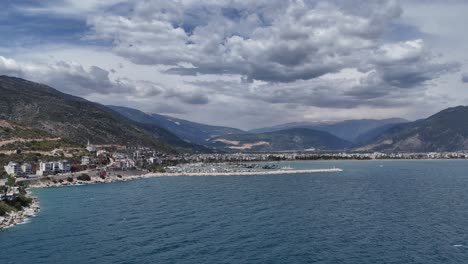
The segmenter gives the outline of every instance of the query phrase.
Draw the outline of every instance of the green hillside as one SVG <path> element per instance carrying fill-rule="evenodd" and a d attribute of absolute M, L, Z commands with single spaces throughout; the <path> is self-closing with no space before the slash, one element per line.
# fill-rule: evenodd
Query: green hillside
<path fill-rule="evenodd" d="M 468 150 L 468 107 L 463 106 L 451 108 L 442 111 L 428 118 L 409 123 L 396 125 L 385 131 L 378 136 L 372 141 L 359 148 L 362 150 L 390 151 L 421 152 L 444 151 L 453 151 Z"/>
<path fill-rule="evenodd" d="M 186 143 L 171 133 L 161 128 L 149 127 L 141 127 L 140 124 L 126 118 L 102 105 L 77 97 L 62 93 L 50 87 L 21 79 L 5 76 L 0 76 L 0 119 L 14 122 L 19 125 L 33 128 L 70 141 L 75 143 L 84 144 L 89 140 L 94 144 L 108 144 L 131 145 L 154 147 L 162 151 L 169 152 L 176 148 L 191 149 Z M 172 148 L 166 141 L 173 143 Z"/>

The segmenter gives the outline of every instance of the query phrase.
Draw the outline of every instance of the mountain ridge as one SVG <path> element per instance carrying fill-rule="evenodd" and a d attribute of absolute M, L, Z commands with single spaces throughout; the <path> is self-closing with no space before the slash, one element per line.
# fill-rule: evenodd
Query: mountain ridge
<path fill-rule="evenodd" d="M 395 124 L 407 122 L 407 120 L 400 118 L 390 118 L 386 119 L 361 119 L 347 120 L 332 122 L 297 122 L 282 124 L 275 126 L 251 130 L 248 132 L 255 133 L 259 133 L 277 131 L 292 128 L 307 128 L 327 132 L 351 142 L 358 142 L 358 139 L 363 141 L 362 137 L 368 132 L 381 126 L 385 126 L 391 124 Z"/>
<path fill-rule="evenodd" d="M 468 149 L 468 106 L 458 106 L 445 109 L 427 118 L 404 124 L 399 124 L 383 132 L 372 141 L 359 147 L 358 150 L 386 151 L 403 152 L 432 152 L 459 151 Z"/>
<path fill-rule="evenodd" d="M 327 132 L 320 131 L 304 128 L 292 128 L 292 129 L 277 131 L 262 133 L 253 133 L 235 134 L 214 138 L 210 140 L 210 146 L 214 148 L 219 148 L 228 151 L 259 151 L 263 152 L 268 151 L 294 151 L 317 150 L 340 150 L 350 148 L 352 143 L 337 137 Z"/>
<path fill-rule="evenodd" d="M 148 113 L 135 109 L 127 107 L 109 105 L 108 107 L 122 115 L 128 118 L 141 123 L 156 124 L 173 133 L 185 141 L 201 145 L 205 145 L 208 140 L 214 137 L 224 135 L 245 133 L 245 131 L 239 129 L 227 127 L 209 125 L 190 121 L 173 117 L 152 113 Z"/>
<path fill-rule="evenodd" d="M 14 77 L 4 76 L 0 77 L 0 118 L 9 121 L 46 132 L 83 145 L 89 140 L 94 144 L 108 144 L 133 145 L 154 147 L 166 152 L 171 152 L 175 150 L 164 142 L 166 136 L 176 137 L 161 129 L 161 134 L 152 133 L 135 122 L 124 117 L 101 104 L 91 102 L 82 98 L 61 92 L 49 86 Z"/>

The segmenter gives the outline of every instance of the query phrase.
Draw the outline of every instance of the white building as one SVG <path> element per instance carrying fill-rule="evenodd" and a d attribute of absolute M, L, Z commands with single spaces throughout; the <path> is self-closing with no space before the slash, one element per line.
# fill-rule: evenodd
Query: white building
<path fill-rule="evenodd" d="M 83 156 L 81 159 L 81 165 L 85 166 L 92 165 L 94 164 L 94 160 L 91 157 L 87 156 Z"/>
<path fill-rule="evenodd" d="M 67 173 L 71 172 L 71 163 L 69 161 L 65 160 L 59 162 L 59 169 L 61 173 Z"/>
<path fill-rule="evenodd" d="M 129 159 L 116 159 L 113 165 L 114 168 L 125 170 L 128 169 L 135 167 L 135 162 L 133 160 Z"/>
<path fill-rule="evenodd" d="M 71 163 L 65 160 L 64 161 L 52 162 L 40 162 L 39 167 L 36 174 L 42 176 L 53 175 L 61 173 L 70 173 L 71 171 Z"/>
<path fill-rule="evenodd" d="M 87 151 L 92 152 L 96 152 L 97 150 L 96 146 L 90 144 L 89 140 L 88 139 L 87 148 L 86 146 Z"/>
<path fill-rule="evenodd" d="M 151 158 L 147 159 L 147 162 L 150 164 L 157 165 L 162 164 L 162 160 L 160 158 L 156 157 L 149 157 Z"/>
<path fill-rule="evenodd" d="M 32 165 L 28 163 L 25 163 L 21 165 L 21 170 L 24 176 L 25 175 L 29 175 L 33 174 L 32 169 Z"/>
<path fill-rule="evenodd" d="M 42 162 L 42 160 L 39 164 L 39 167 L 36 173 L 36 174 L 41 176 L 45 176 L 53 174 L 53 163 L 49 162 Z"/>
<path fill-rule="evenodd" d="M 4 168 L 7 174 L 11 176 L 18 176 L 22 175 L 21 167 L 20 167 L 19 163 L 15 162 L 9 162 L 7 166 L 4 166 Z"/>
<path fill-rule="evenodd" d="M 105 156 L 109 153 L 105 150 L 97 150 L 96 156 L 99 156 L 97 157 L 101 156 Z"/>

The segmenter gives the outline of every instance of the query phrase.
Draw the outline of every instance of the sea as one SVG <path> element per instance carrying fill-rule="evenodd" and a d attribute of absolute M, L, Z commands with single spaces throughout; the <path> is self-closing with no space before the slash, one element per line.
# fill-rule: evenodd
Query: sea
<path fill-rule="evenodd" d="M 392 263 L 409 264 L 468 263 L 468 160 L 375 161 L 311 161 L 274 163 L 283 166 L 290 166 L 297 169 L 341 168 L 344 172 L 288 175 L 181 177 L 164 177 L 106 184 L 34 190 L 34 194 L 40 199 L 41 210 L 37 216 L 21 224 L 0 233 L 0 264 L 17 263 L 127 263 L 289 263 L 352 263 L 361 264 Z"/>

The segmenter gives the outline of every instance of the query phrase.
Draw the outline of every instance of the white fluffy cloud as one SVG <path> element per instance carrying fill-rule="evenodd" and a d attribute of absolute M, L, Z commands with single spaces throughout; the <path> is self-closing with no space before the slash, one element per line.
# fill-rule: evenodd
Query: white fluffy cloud
<path fill-rule="evenodd" d="M 347 68 L 368 68 L 373 66 L 365 59 L 379 48 L 381 37 L 387 25 L 401 14 L 401 8 L 393 1 L 381 0 L 370 3 L 366 1 L 356 1 L 352 7 L 345 1 L 322 2 L 293 0 L 255 1 L 204 1 L 136 1 L 129 14 L 96 16 L 87 21 L 92 30 L 88 38 L 113 41 L 115 52 L 139 64 L 159 64 L 173 66 L 168 72 L 178 74 L 238 74 L 249 80 L 257 80 L 277 82 L 289 82 L 312 79 Z"/>
<path fill-rule="evenodd" d="M 190 95 L 184 93 L 176 89 L 170 89 L 163 85 L 152 81 L 138 80 L 111 76 L 112 72 L 96 66 L 92 66 L 87 68 L 77 63 L 61 61 L 51 64 L 23 63 L 19 63 L 13 59 L 7 58 L 0 56 L 0 74 L 9 75 L 22 78 L 49 85 L 64 92 L 79 96 L 104 95 L 115 94 L 121 96 L 130 96 L 134 98 L 144 98 L 153 97 L 174 98 L 178 99 L 189 104 L 198 104 L 204 98 L 198 93 L 194 92 Z"/>
<path fill-rule="evenodd" d="M 17 76 L 45 83 L 64 91 L 103 103 L 122 104 L 144 110 L 177 114 L 181 117 L 203 122 L 243 127 L 249 127 L 322 116 L 329 118 L 386 117 L 397 115 L 409 118 L 432 112 L 426 105 L 445 105 L 453 95 L 444 94 L 441 81 L 449 75 L 456 75 L 456 81 L 460 83 L 459 69 L 464 65 L 445 59 L 430 43 L 431 39 L 419 34 L 416 25 L 404 16 L 404 7 L 394 0 L 332 0 L 328 1 L 310 0 L 262 0 L 256 1 L 234 0 L 170 0 L 115 0 L 108 2 L 93 0 L 80 1 L 59 0 L 38 7 L 22 7 L 25 12 L 74 18 L 87 21 L 87 31 L 76 35 L 79 42 L 103 45 L 94 51 L 106 50 L 125 62 L 126 68 L 88 57 L 85 64 L 82 52 L 71 58 L 31 63 L 18 62 L 24 60 L 0 58 L 0 73 Z M 94 48 L 82 45 L 81 50 Z M 127 67 L 138 69 L 131 71 Z"/>

